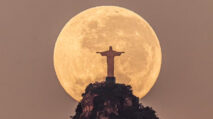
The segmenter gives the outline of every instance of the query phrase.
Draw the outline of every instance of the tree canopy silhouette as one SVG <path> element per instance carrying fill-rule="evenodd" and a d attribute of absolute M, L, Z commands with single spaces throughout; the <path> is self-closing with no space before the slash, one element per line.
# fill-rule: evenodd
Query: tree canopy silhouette
<path fill-rule="evenodd" d="M 118 84 L 112 83 L 103 82 L 99 83 L 89 84 L 86 89 L 84 94 L 82 94 L 83 98 L 79 103 L 76 109 L 76 114 L 70 118 L 75 119 L 159 119 L 156 115 L 154 110 L 153 109 L 149 107 L 145 107 L 141 104 L 139 102 L 139 98 L 133 95 L 131 87 L 123 84 Z"/>

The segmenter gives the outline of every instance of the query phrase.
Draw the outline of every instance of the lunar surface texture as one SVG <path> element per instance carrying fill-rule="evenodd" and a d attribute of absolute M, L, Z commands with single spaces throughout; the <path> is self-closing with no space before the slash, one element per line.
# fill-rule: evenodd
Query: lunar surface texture
<path fill-rule="evenodd" d="M 100 6 L 98 7 L 90 8 L 78 14 L 69 20 L 60 33 L 56 42 L 54 52 L 54 65 L 57 76 L 61 84 L 67 93 L 75 99 L 75 100 L 80 101 L 82 97 L 81 96 L 88 84 L 98 82 L 105 81 L 107 74 L 107 65 L 106 58 L 95 52 L 100 51 L 104 51 L 108 50 L 110 45 L 116 51 L 122 51 L 126 53 L 115 57 L 115 70 L 116 83 L 121 83 L 132 86 L 133 94 L 141 98 L 147 94 L 153 86 L 156 81 L 160 71 L 162 56 L 159 41 L 155 33 L 149 24 L 140 16 L 134 12 L 122 7 L 110 6 Z"/>

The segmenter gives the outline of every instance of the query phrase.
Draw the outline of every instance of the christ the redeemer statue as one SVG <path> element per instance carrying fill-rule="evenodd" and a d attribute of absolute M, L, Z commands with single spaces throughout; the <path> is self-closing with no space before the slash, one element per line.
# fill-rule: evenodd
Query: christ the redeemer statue
<path fill-rule="evenodd" d="M 115 56 L 119 56 L 123 53 L 125 52 L 118 52 L 113 50 L 112 47 L 113 46 L 110 46 L 108 51 L 98 52 L 95 53 L 99 53 L 103 56 L 106 56 L 107 58 L 107 78 L 105 79 L 111 80 L 111 79 L 115 80 L 114 73 L 114 58 Z"/>

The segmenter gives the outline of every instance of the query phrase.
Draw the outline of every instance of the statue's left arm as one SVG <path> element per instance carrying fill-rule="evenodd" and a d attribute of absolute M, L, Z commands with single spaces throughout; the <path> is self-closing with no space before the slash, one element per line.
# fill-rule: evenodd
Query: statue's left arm
<path fill-rule="evenodd" d="M 114 52 L 115 57 L 116 56 L 120 56 L 122 53 L 126 53 L 124 52 Z"/>

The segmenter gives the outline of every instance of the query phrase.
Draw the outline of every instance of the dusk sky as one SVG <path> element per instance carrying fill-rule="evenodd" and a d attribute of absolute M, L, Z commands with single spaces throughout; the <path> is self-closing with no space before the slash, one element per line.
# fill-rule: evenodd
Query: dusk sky
<path fill-rule="evenodd" d="M 199 119 L 212 118 L 213 102 L 212 104 L 213 96 L 213 35 L 213 0 L 207 0 L 143 0 L 18 0 L 14 1 L 4 0 L 0 0 L 0 78 L 0 119 L 69 119 L 69 116 L 73 115 L 77 102 L 66 93 L 60 84 L 56 76 L 53 64 L 53 57 L 54 45 L 61 30 L 70 18 L 82 11 L 89 8 L 97 6 L 108 5 L 120 6 L 131 10 L 137 13 L 149 22 L 149 23 L 155 31 L 159 39 L 162 50 L 162 65 L 160 74 L 156 83 L 149 93 L 140 101 L 146 106 L 151 106 L 157 113 L 160 119 Z"/>

